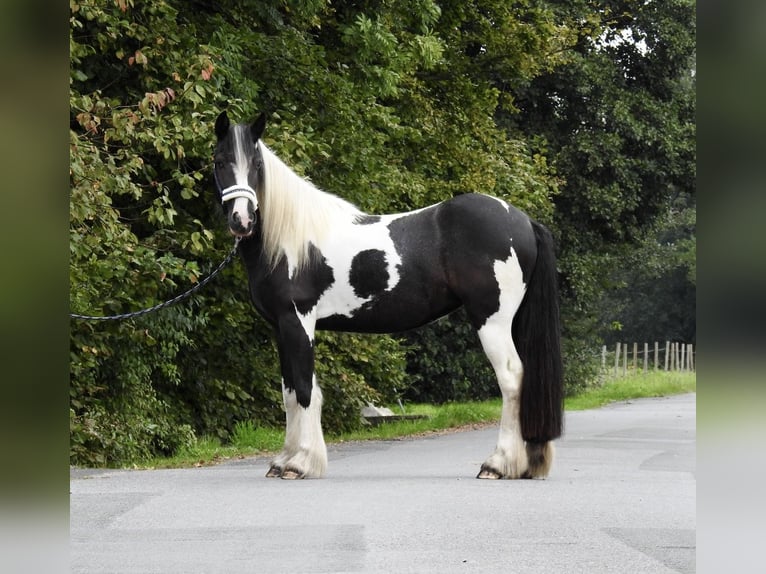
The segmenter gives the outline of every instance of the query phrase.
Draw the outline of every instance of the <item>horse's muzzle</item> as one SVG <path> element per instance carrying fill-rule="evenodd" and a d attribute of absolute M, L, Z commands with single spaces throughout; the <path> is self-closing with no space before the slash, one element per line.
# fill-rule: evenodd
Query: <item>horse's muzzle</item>
<path fill-rule="evenodd" d="M 247 209 L 245 217 L 238 211 L 233 211 L 229 219 L 229 228 L 231 233 L 236 236 L 243 237 L 251 236 L 256 226 L 258 215 L 256 210 Z"/>

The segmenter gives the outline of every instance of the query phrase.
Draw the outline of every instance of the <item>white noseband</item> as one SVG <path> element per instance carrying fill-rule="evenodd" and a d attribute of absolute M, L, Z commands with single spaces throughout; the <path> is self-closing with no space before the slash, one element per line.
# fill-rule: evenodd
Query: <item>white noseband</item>
<path fill-rule="evenodd" d="M 235 184 L 222 190 L 221 193 L 221 202 L 224 203 L 232 199 L 239 198 L 246 198 L 253 202 L 254 207 L 258 205 L 256 194 L 254 190 L 250 186 L 246 185 Z"/>

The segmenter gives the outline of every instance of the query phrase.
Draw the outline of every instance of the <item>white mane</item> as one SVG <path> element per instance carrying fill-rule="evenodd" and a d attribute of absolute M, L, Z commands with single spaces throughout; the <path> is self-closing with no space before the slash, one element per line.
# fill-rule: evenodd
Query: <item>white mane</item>
<path fill-rule="evenodd" d="M 272 267 L 276 266 L 282 255 L 286 256 L 290 267 L 299 270 L 308 263 L 310 243 L 318 246 L 329 231 L 341 221 L 348 222 L 351 218 L 364 214 L 352 204 L 336 196 L 318 189 L 313 184 L 297 175 L 276 156 L 263 142 L 259 140 L 258 144 L 263 160 L 263 182 L 258 188 L 258 201 L 261 212 L 261 221 L 264 252 Z"/>

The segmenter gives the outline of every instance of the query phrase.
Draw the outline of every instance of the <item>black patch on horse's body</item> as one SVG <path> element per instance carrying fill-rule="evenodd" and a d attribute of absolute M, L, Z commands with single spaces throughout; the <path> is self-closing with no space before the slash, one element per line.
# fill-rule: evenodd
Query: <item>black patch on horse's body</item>
<path fill-rule="evenodd" d="M 413 286 L 423 285 L 444 286 L 451 299 L 465 305 L 473 325 L 478 329 L 499 309 L 500 288 L 495 277 L 494 262 L 508 260 L 514 247 L 526 283 L 533 268 L 536 255 L 536 244 L 528 217 L 517 209 L 505 205 L 494 198 L 478 194 L 465 194 L 393 221 L 390 226 L 391 234 L 398 252 L 402 253 L 402 279 Z M 438 302 L 445 295 L 438 288 L 435 294 Z"/>
<path fill-rule="evenodd" d="M 327 263 L 326 259 L 312 243 L 309 247 L 309 256 L 310 264 L 291 280 L 293 297 L 298 312 L 305 315 L 315 307 L 321 297 L 335 282 L 335 278 L 333 270 Z"/>
<path fill-rule="evenodd" d="M 252 237 L 240 241 L 240 250 L 248 272 L 251 300 L 258 311 L 271 325 L 276 325 L 279 317 L 285 314 L 294 314 L 296 310 L 303 315 L 309 313 L 316 305 L 320 298 L 335 282 L 333 269 L 328 265 L 325 258 L 313 244 L 309 246 L 309 256 L 310 264 L 303 269 L 295 277 L 290 278 L 286 259 L 283 257 L 274 268 L 270 269 L 263 253 L 259 229 Z"/>
<path fill-rule="evenodd" d="M 278 343 L 281 370 L 285 388 L 289 391 L 295 392 L 297 401 L 302 407 L 307 408 L 311 403 L 314 363 L 314 348 L 313 343 L 306 333 L 301 324 L 299 317 L 295 313 L 282 315 L 277 322 L 276 334 Z"/>
<path fill-rule="evenodd" d="M 349 283 L 352 287 L 355 293 L 359 298 L 366 299 L 385 290 L 387 288 L 390 276 L 387 268 L 385 251 L 373 249 L 369 249 L 360 252 L 354 256 L 351 263 L 351 267 L 349 275 Z"/>

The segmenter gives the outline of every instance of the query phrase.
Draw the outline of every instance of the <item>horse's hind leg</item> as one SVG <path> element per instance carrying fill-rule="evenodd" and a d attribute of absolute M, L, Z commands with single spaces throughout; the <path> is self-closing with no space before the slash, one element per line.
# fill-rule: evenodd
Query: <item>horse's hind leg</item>
<path fill-rule="evenodd" d="M 499 311 L 489 319 L 479 330 L 479 336 L 485 352 L 495 371 L 502 396 L 502 408 L 498 440 L 494 453 L 483 463 L 477 478 L 486 479 L 509 478 L 520 478 L 525 476 L 529 468 L 528 452 L 521 433 L 519 414 L 523 367 L 511 336 L 511 321 Z"/>
<path fill-rule="evenodd" d="M 484 349 L 497 375 L 503 401 L 498 441 L 495 451 L 482 466 L 478 478 L 543 478 L 548 476 L 555 454 L 553 442 L 525 442 L 522 435 L 519 415 L 523 367 L 505 320 L 493 322 L 494 317 L 478 332 Z"/>

